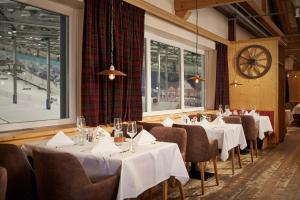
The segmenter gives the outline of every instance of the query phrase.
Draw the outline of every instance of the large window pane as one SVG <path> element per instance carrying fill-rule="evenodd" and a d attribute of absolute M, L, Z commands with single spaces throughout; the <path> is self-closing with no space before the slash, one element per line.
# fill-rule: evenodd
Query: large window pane
<path fill-rule="evenodd" d="M 170 110 L 175 109 L 180 109 L 181 104 L 180 101 L 180 49 L 176 47 L 152 40 L 151 43 L 151 93 L 152 111 Z"/>
<path fill-rule="evenodd" d="M 69 118 L 68 91 L 68 64 L 67 66 L 68 54 L 67 48 L 68 40 L 68 17 L 52 12 L 24 4 L 9 0 L 1 0 L 0 9 L 0 124 L 14 123 L 45 120 Z"/>
<path fill-rule="evenodd" d="M 192 107 L 203 107 L 204 105 L 204 97 L 205 91 L 204 82 L 195 83 L 192 79 L 191 81 L 190 78 L 198 74 L 202 77 L 206 76 L 205 75 L 205 67 L 204 60 L 205 56 L 200 54 L 196 55 L 198 54 L 185 50 L 184 51 L 184 102 L 185 108 Z M 197 68 L 197 59 L 198 57 L 198 71 Z"/>

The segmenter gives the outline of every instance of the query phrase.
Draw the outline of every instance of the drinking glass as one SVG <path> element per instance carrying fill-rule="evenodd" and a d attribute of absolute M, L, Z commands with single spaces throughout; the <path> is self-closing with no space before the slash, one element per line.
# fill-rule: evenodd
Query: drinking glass
<path fill-rule="evenodd" d="M 77 116 L 76 124 L 77 128 L 77 130 L 81 133 L 83 128 L 87 125 L 86 124 L 84 116 Z"/>
<path fill-rule="evenodd" d="M 229 111 L 230 109 L 229 105 L 225 105 L 225 111 Z"/>
<path fill-rule="evenodd" d="M 114 118 L 114 130 L 117 131 L 115 130 L 121 131 L 122 129 L 122 122 L 121 118 Z"/>
<path fill-rule="evenodd" d="M 221 103 L 219 106 L 218 112 L 219 110 L 219 114 L 220 116 L 223 112 L 223 108 Z"/>
<path fill-rule="evenodd" d="M 133 137 L 136 135 L 137 131 L 137 126 L 135 121 L 129 121 L 128 124 L 127 129 L 127 133 L 130 137 L 131 139 L 130 148 L 130 152 L 132 153 L 136 152 L 135 151 L 133 147 Z"/>

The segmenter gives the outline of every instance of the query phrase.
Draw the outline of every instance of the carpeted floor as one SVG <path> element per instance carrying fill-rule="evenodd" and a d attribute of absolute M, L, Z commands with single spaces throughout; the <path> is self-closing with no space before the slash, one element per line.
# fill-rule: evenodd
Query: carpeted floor
<path fill-rule="evenodd" d="M 243 168 L 239 169 L 237 161 L 236 164 L 235 176 L 231 174 L 231 164 L 230 160 L 225 162 L 221 161 L 218 162 L 218 168 L 220 184 L 216 187 L 215 178 L 213 177 L 205 181 L 205 195 L 201 195 L 201 184 L 200 180 L 191 179 L 184 187 L 186 200 L 194 200 L 203 199 L 207 200 L 216 199 L 241 199 L 245 200 L 249 199 L 280 200 L 295 200 L 300 199 L 300 128 L 289 127 L 289 129 L 284 142 L 280 144 L 275 148 L 259 151 L 259 157 L 255 159 L 251 164 L 250 155 L 241 155 Z M 179 190 L 170 188 L 168 197 L 171 199 L 179 199 Z M 157 188 L 153 199 L 161 199 L 161 192 Z M 207 169 L 213 171 L 212 163 L 208 163 Z"/>

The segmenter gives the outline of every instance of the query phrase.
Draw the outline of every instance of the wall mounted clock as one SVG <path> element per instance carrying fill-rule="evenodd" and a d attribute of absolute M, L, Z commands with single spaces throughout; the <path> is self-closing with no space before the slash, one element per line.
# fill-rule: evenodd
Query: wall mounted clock
<path fill-rule="evenodd" d="M 240 73 L 245 77 L 251 79 L 259 78 L 263 76 L 268 72 L 270 68 L 272 63 L 272 59 L 270 51 L 266 48 L 262 46 L 258 45 L 251 45 L 242 49 L 239 53 L 236 59 L 237 68 Z"/>

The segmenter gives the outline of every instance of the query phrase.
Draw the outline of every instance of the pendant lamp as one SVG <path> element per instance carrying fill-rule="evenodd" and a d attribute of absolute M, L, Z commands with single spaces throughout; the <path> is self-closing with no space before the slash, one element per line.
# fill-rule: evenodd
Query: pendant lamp
<path fill-rule="evenodd" d="M 206 80 L 204 78 L 200 76 L 198 66 L 199 62 L 198 64 L 198 38 L 199 33 L 197 32 L 199 32 L 198 29 L 198 5 L 197 1 L 199 0 L 194 1 L 196 2 L 196 62 L 197 74 L 194 76 L 190 78 L 189 79 L 189 80 L 193 80 L 195 83 L 199 83 L 201 80 L 201 82 Z"/>
<path fill-rule="evenodd" d="M 127 76 L 126 74 L 120 71 L 116 70 L 113 63 L 114 45 L 114 40 L 113 29 L 114 21 L 113 14 L 114 16 L 113 7 L 113 1 L 115 0 L 111 0 L 111 24 L 110 28 L 111 42 L 111 64 L 109 69 L 108 70 L 104 70 L 100 72 L 97 73 L 97 75 L 101 75 L 108 76 L 108 77 L 110 80 L 114 80 L 116 76 Z"/>

